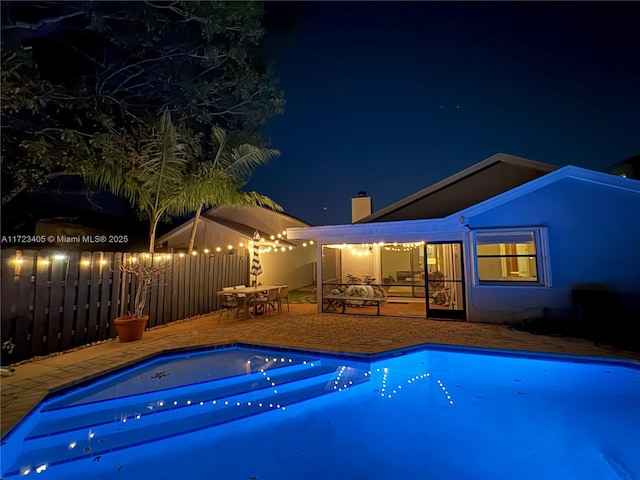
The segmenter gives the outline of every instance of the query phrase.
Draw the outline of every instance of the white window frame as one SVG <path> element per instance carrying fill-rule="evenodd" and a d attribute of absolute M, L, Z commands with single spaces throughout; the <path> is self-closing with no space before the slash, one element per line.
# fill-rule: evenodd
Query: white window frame
<path fill-rule="evenodd" d="M 485 229 L 473 230 L 471 240 L 472 244 L 473 266 L 473 282 L 475 286 L 494 286 L 519 288 L 526 287 L 551 287 L 551 278 L 548 259 L 548 236 L 546 227 L 519 227 L 515 228 Z M 515 234 L 524 232 L 532 233 L 534 238 L 537 276 L 537 281 L 499 280 L 482 280 L 479 278 L 478 257 L 478 234 Z"/>

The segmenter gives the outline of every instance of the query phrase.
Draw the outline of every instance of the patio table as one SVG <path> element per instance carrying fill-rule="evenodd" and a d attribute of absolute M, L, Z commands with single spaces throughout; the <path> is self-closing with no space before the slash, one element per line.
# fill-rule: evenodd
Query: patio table
<path fill-rule="evenodd" d="M 266 285 L 268 286 L 251 287 L 247 287 L 231 290 L 225 290 L 217 292 L 220 295 L 236 295 L 241 294 L 245 296 L 245 299 L 243 303 L 243 310 L 245 314 L 245 318 L 253 318 L 253 314 L 250 312 L 249 305 L 249 300 L 253 297 L 260 293 L 278 287 Z M 238 316 L 239 310 L 234 317 Z"/>

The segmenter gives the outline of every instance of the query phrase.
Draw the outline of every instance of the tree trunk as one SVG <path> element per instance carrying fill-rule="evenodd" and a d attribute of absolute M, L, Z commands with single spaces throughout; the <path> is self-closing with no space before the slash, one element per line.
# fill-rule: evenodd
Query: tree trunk
<path fill-rule="evenodd" d="M 195 213 L 191 230 L 189 241 L 187 252 L 189 253 L 193 251 L 198 224 L 201 212 L 203 206 L 201 203 Z"/>
<path fill-rule="evenodd" d="M 159 221 L 159 216 L 158 218 L 154 217 L 152 217 L 150 222 L 149 245 L 149 253 L 154 253 L 155 244 L 155 240 L 157 225 Z"/>
<path fill-rule="evenodd" d="M 143 314 L 144 308 L 146 305 L 146 301 L 147 293 L 149 289 L 150 285 L 148 281 L 142 278 L 140 278 L 138 282 L 136 293 L 134 301 L 134 316 L 139 319 Z"/>

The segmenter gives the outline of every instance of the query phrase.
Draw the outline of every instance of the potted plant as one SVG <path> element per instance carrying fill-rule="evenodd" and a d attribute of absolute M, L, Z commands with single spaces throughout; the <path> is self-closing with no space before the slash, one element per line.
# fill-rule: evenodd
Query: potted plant
<path fill-rule="evenodd" d="M 116 318 L 114 321 L 120 342 L 127 342 L 139 340 L 141 339 L 148 320 L 149 316 L 143 314 L 147 299 L 147 295 L 152 285 L 160 279 L 160 275 L 166 272 L 169 265 L 168 263 L 161 266 L 148 266 L 137 263 L 127 263 L 120 266 L 121 271 L 128 273 L 137 277 L 137 285 L 133 304 L 134 312 L 128 312 L 127 315 Z"/>

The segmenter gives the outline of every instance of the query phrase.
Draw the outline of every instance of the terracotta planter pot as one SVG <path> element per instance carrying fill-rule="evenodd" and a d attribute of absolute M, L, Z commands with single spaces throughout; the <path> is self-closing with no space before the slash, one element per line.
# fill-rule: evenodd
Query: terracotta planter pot
<path fill-rule="evenodd" d="M 137 319 L 132 315 L 126 315 L 128 316 L 118 317 L 114 321 L 120 342 L 128 342 L 141 340 L 149 317 L 148 315 L 143 315 Z"/>

